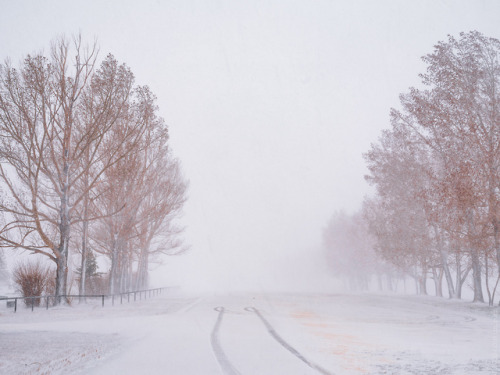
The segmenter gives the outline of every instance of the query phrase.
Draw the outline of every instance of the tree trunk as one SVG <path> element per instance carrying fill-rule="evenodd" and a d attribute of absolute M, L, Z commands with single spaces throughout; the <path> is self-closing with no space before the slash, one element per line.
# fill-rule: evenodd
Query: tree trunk
<path fill-rule="evenodd" d="M 441 254 L 441 259 L 443 268 L 442 268 L 446 281 L 448 290 L 448 294 L 449 298 L 455 298 L 455 287 L 453 284 L 452 276 L 449 267 L 447 260 L 447 256 L 445 254 Z"/>
<path fill-rule="evenodd" d="M 89 197 L 89 173 L 90 172 L 86 171 L 84 177 L 83 185 L 83 189 L 85 190 L 83 202 L 83 214 L 82 221 L 83 219 L 82 237 L 81 260 L 81 271 L 80 286 L 79 290 L 81 295 L 85 295 L 86 291 L 86 282 L 87 256 L 88 234 L 88 219 Z M 85 160 L 86 164 L 90 164 L 89 148 L 86 148 L 85 153 Z"/>
<path fill-rule="evenodd" d="M 79 289 L 81 295 L 85 295 L 86 291 L 85 284 L 86 286 L 87 254 L 88 229 L 88 222 L 84 218 L 82 234 L 81 265 L 81 273 Z"/>
<path fill-rule="evenodd" d="M 427 271 L 422 270 L 422 273 L 420 277 L 419 278 L 419 294 L 422 295 L 428 295 L 427 290 L 427 285 L 426 287 L 427 281 Z"/>
<path fill-rule="evenodd" d="M 440 268 L 438 273 L 437 267 L 432 267 L 432 273 L 435 289 L 435 295 L 438 297 L 443 297 L 442 290 L 443 268 Z"/>
<path fill-rule="evenodd" d="M 462 282 L 462 273 L 461 266 L 460 257 L 457 253 L 456 258 L 456 266 L 455 285 L 455 289 L 454 291 L 453 298 L 457 299 L 461 299 L 461 292 L 463 283 Z"/>
<path fill-rule="evenodd" d="M 473 274 L 473 287 L 474 295 L 473 302 L 484 302 L 484 299 L 482 291 L 481 272 L 481 266 L 479 257 L 478 253 L 475 248 L 473 239 L 475 231 L 473 220 L 473 209 L 468 209 L 466 213 L 467 219 L 467 233 L 469 241 L 469 246 L 471 258 L 471 262 Z"/>
<path fill-rule="evenodd" d="M 437 239 L 438 247 L 443 271 L 447 283 L 449 298 L 455 298 L 455 288 L 453 284 L 452 276 L 449 268 L 448 259 L 448 255 L 443 246 L 441 237 L 438 232 L 437 228 L 434 225 L 434 229 Z"/>
<path fill-rule="evenodd" d="M 116 275 L 118 266 L 118 241 L 119 240 L 115 239 L 113 245 L 111 257 L 111 265 L 109 277 L 109 291 L 110 295 L 115 293 Z"/>
<path fill-rule="evenodd" d="M 149 253 L 150 243 L 149 239 L 143 246 L 140 253 L 138 261 L 138 265 L 136 283 L 136 289 L 143 289 L 147 287 L 148 273 Z M 352 290 L 352 278 L 350 278 L 350 284 Z"/>
<path fill-rule="evenodd" d="M 473 275 L 473 287 L 474 295 L 473 302 L 484 302 L 484 299 L 482 291 L 481 270 L 481 266 L 478 254 L 473 248 L 471 251 L 471 260 Z"/>
<path fill-rule="evenodd" d="M 499 222 L 496 218 L 493 220 L 494 238 L 494 245 L 496 253 L 497 268 L 498 270 L 499 276 L 500 274 L 500 248 L 499 229 Z"/>
<path fill-rule="evenodd" d="M 443 283 L 444 270 L 441 267 L 438 274 L 438 276 L 437 293 L 435 294 L 439 297 L 443 297 L 442 287 Z"/>
<path fill-rule="evenodd" d="M 56 298 L 55 300 L 55 304 L 60 304 L 62 300 L 61 297 L 66 294 L 67 284 L 67 275 L 68 271 L 67 266 L 67 259 L 65 255 L 61 255 L 57 260 L 56 265 L 57 265 L 56 272 L 56 287 L 55 294 Z"/>
<path fill-rule="evenodd" d="M 488 302 L 489 306 L 493 306 L 493 302 L 494 294 L 493 296 L 489 285 L 489 267 L 488 254 L 486 249 L 484 254 L 485 258 L 485 279 L 486 289 L 488 296 Z"/>
<path fill-rule="evenodd" d="M 56 282 L 56 288 L 55 293 L 56 297 L 55 304 L 61 304 L 61 296 L 66 294 L 67 286 L 67 275 L 68 271 L 67 266 L 70 232 L 70 225 L 68 211 L 68 191 L 67 184 L 64 184 L 62 191 L 61 199 L 60 220 L 59 226 L 60 232 L 60 241 L 58 249 L 57 266 L 56 275 L 57 273 Z M 66 165 L 63 171 L 67 177 L 68 169 Z"/>

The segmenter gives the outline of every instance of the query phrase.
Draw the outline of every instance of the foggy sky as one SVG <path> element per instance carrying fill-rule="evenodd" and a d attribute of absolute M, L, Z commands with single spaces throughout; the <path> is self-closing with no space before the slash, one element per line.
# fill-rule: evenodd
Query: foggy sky
<path fill-rule="evenodd" d="M 136 83 L 149 85 L 157 96 L 161 114 L 169 125 L 172 149 L 181 162 L 190 187 L 182 221 L 186 227 L 185 238 L 191 249 L 186 255 L 167 259 L 167 265 L 156 269 L 153 280 L 158 284 L 180 284 L 208 289 L 287 287 L 314 288 L 328 280 L 320 247 L 322 229 L 335 210 L 356 211 L 370 190 L 362 177 L 366 172 L 362 155 L 389 124 L 389 108 L 398 105 L 398 95 L 419 82 L 418 76 L 425 68 L 419 57 L 431 52 L 434 43 L 463 31 L 477 30 L 488 36 L 500 38 L 500 3 L 496 1 L 342 1 L 325 0 L 295 1 L 200 1 L 26 1 L 0 0 L 0 60 L 10 57 L 15 64 L 26 54 L 48 49 L 50 40 L 62 34 L 69 36 L 80 33 L 87 42 L 98 39 L 101 60 L 108 53 L 130 66 L 136 77 Z"/>

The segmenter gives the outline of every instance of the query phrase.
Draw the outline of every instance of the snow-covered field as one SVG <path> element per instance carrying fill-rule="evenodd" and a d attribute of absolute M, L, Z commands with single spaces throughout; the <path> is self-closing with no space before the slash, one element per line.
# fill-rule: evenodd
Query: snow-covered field
<path fill-rule="evenodd" d="M 23 308 L 15 314 L 1 305 L 0 310 L 0 374 L 284 374 L 500 374 L 500 310 L 480 304 L 426 297 L 393 295 L 353 294 L 320 295 L 308 294 L 248 294 L 239 294 L 190 297 L 168 294 L 134 303 L 102 307 L 98 304 L 30 311 Z"/>

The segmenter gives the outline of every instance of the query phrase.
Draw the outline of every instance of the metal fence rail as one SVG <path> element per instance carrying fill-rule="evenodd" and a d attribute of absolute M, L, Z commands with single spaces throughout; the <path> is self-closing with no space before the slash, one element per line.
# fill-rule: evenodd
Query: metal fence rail
<path fill-rule="evenodd" d="M 31 310 L 34 311 L 34 306 L 38 307 L 42 305 L 42 301 L 48 311 L 51 299 L 53 301 L 52 305 L 55 305 L 55 301 L 58 299 L 65 299 L 69 301 L 74 298 L 78 298 L 81 301 L 86 301 L 87 298 L 100 300 L 102 307 L 105 307 L 105 299 L 111 299 L 111 305 L 113 306 L 115 302 L 115 299 L 120 299 L 120 303 L 121 305 L 125 299 L 129 303 L 131 299 L 131 295 L 133 295 L 133 302 L 137 301 L 137 297 L 141 300 L 156 296 L 162 293 L 165 288 L 156 288 L 150 289 L 133 291 L 113 294 L 87 295 L 65 295 L 57 296 L 53 295 L 47 296 L 11 297 L 0 297 L 0 301 L 6 301 L 7 308 L 14 307 L 14 312 L 17 312 L 18 300 L 29 301 L 26 305 L 31 305 Z M 38 300 L 38 304 L 34 302 Z"/>

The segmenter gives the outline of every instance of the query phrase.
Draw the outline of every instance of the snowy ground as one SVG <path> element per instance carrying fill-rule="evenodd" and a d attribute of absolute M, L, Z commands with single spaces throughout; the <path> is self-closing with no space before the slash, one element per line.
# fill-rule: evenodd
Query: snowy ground
<path fill-rule="evenodd" d="M 0 310 L 0 374 L 267 374 L 500 374 L 500 310 L 482 305 L 427 297 L 360 294 L 356 295 L 268 294 L 239 294 L 190 298 L 163 294 L 153 299 L 129 304 L 102 307 L 98 304 L 30 311 L 23 308 L 15 314 L 1 305 Z"/>

